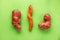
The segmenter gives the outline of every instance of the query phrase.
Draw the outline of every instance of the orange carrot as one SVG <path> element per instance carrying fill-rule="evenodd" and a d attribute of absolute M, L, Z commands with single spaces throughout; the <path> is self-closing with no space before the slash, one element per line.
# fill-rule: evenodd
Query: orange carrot
<path fill-rule="evenodd" d="M 32 29 L 33 21 L 31 15 L 32 17 L 32 8 L 31 4 L 28 8 L 28 13 L 27 17 L 29 21 L 29 31 L 33 30 Z"/>

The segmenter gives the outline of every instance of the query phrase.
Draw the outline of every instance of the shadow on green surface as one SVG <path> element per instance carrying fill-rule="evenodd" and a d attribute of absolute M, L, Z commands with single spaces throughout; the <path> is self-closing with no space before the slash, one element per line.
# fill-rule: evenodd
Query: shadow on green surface
<path fill-rule="evenodd" d="M 44 30 L 40 29 L 38 29 L 42 32 L 40 33 L 47 34 L 51 32 L 51 28 L 47 29 Z"/>

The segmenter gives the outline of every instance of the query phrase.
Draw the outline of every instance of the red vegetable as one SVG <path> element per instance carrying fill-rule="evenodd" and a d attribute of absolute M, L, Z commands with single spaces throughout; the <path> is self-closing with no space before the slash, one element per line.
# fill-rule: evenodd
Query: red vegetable
<path fill-rule="evenodd" d="M 45 22 L 46 21 L 50 21 L 50 15 L 49 14 L 45 14 L 44 17 Z"/>
<path fill-rule="evenodd" d="M 29 21 L 29 25 L 30 23 L 29 27 L 29 31 L 33 30 L 32 29 L 33 21 L 31 15 L 32 17 L 32 6 L 30 5 L 28 9 L 28 13 L 27 17 Z"/>
<path fill-rule="evenodd" d="M 44 22 L 40 22 L 38 25 L 38 27 L 42 29 L 46 29 L 50 28 L 51 22 L 50 24 L 50 20 L 51 18 L 49 14 L 45 14 L 44 17 Z"/>
<path fill-rule="evenodd" d="M 18 10 L 13 10 L 12 13 L 12 25 L 14 25 L 18 31 L 19 30 L 21 29 L 21 28 L 19 24 L 20 24 L 20 22 L 21 12 Z"/>
<path fill-rule="evenodd" d="M 46 21 L 48 22 L 42 22 L 38 24 L 39 28 L 43 29 L 47 29 L 50 28 L 50 21 Z"/>

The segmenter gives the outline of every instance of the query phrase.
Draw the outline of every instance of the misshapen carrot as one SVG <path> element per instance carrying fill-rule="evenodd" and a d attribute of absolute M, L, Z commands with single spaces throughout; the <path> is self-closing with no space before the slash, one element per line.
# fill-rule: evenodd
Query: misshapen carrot
<path fill-rule="evenodd" d="M 32 17 L 32 9 L 33 11 L 31 4 L 28 8 L 28 13 L 27 17 L 29 21 L 29 31 L 33 30 L 32 29 L 33 21 L 31 15 Z"/>

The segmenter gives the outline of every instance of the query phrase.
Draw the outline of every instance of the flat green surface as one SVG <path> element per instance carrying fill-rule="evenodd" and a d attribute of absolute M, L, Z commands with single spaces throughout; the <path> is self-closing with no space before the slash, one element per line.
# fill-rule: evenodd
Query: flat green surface
<path fill-rule="evenodd" d="M 60 0 L 0 0 L 0 40 L 60 40 Z M 19 9 L 20 10 L 22 15 L 21 16 L 21 26 L 22 28 L 20 32 L 17 31 L 11 23 L 12 21 L 12 10 L 14 10 L 15 9 Z M 45 13 L 49 13 L 51 16 L 51 28 L 47 30 L 43 31 L 45 30 L 40 30 L 38 27 L 38 23 L 43 21 L 43 16 Z M 30 32 L 29 33 L 28 26 L 29 28 L 29 23 L 27 18 L 28 6 L 31 4 L 33 8 L 33 16 L 32 14 L 33 22 L 33 30 Z"/>

